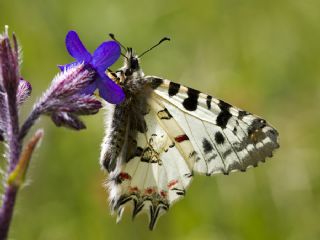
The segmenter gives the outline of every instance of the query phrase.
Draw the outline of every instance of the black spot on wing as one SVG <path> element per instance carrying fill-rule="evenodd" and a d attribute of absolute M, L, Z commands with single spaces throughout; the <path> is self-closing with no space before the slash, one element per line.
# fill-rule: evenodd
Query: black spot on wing
<path fill-rule="evenodd" d="M 260 130 L 266 126 L 266 121 L 264 119 L 260 119 L 258 118 L 254 120 L 253 121 L 249 127 L 248 130 L 248 135 L 251 135 L 252 134 L 256 131 Z"/>
<path fill-rule="evenodd" d="M 136 148 L 135 156 L 142 156 L 143 150 L 143 148 L 139 147 Z"/>
<path fill-rule="evenodd" d="M 169 148 L 173 148 L 175 145 L 175 143 L 173 141 L 171 145 L 169 145 Z"/>
<path fill-rule="evenodd" d="M 256 143 L 262 141 L 266 136 L 264 132 L 262 130 L 266 125 L 266 121 L 262 119 L 256 118 L 251 124 L 248 129 L 248 134 L 250 142 Z"/>
<path fill-rule="evenodd" d="M 185 177 L 190 178 L 193 176 L 193 172 L 188 173 L 184 174 Z"/>
<path fill-rule="evenodd" d="M 213 152 L 212 156 L 210 156 L 207 160 L 208 163 L 215 159 L 218 155 L 214 153 Z"/>
<path fill-rule="evenodd" d="M 205 138 L 202 140 L 203 150 L 204 148 L 204 153 L 206 154 L 212 151 L 213 149 L 213 147 L 211 143 Z"/>
<path fill-rule="evenodd" d="M 188 93 L 187 91 L 188 97 L 183 102 L 183 104 L 184 108 L 190 111 L 195 111 L 197 109 L 199 93 L 200 93 L 199 91 L 191 88 L 188 88 Z"/>
<path fill-rule="evenodd" d="M 221 100 L 220 100 L 218 105 L 221 111 L 218 116 L 216 120 L 217 125 L 221 127 L 221 128 L 225 128 L 226 127 L 229 120 L 232 116 L 229 110 L 231 106 L 231 105 Z"/>
<path fill-rule="evenodd" d="M 239 111 L 238 116 L 238 117 L 240 120 L 245 116 L 250 114 L 246 111 Z"/>
<path fill-rule="evenodd" d="M 215 135 L 215 140 L 217 143 L 218 144 L 223 144 L 225 140 L 225 139 L 221 132 L 216 132 Z"/>
<path fill-rule="evenodd" d="M 128 157 L 126 161 L 127 162 L 128 162 L 135 157 L 141 157 L 143 153 L 143 148 L 142 148 L 138 146 L 139 147 L 135 147 L 133 151 Z"/>
<path fill-rule="evenodd" d="M 157 114 L 160 119 L 164 119 L 168 120 L 172 118 L 172 116 L 168 110 L 166 109 L 168 108 L 164 108 L 164 109 L 159 111 Z"/>
<path fill-rule="evenodd" d="M 159 87 L 163 82 L 163 79 L 159 78 L 152 78 L 151 85 L 152 88 L 155 89 Z"/>
<path fill-rule="evenodd" d="M 233 129 L 233 133 L 236 134 L 237 132 L 237 128 L 235 126 Z"/>
<path fill-rule="evenodd" d="M 180 88 L 180 84 L 174 83 L 175 82 L 170 82 L 169 85 L 168 93 L 170 97 L 171 97 L 177 94 Z"/>
<path fill-rule="evenodd" d="M 186 193 L 185 189 L 172 188 L 173 192 L 174 190 L 176 194 L 182 196 L 184 196 Z"/>
<path fill-rule="evenodd" d="M 189 158 L 195 157 L 197 154 L 195 151 L 193 151 L 189 154 Z"/>
<path fill-rule="evenodd" d="M 279 145 L 277 141 L 278 133 L 275 129 L 272 129 L 270 130 L 265 133 L 266 135 L 266 136 L 270 138 L 275 145 L 276 143 L 276 147 L 279 147 Z"/>
<path fill-rule="evenodd" d="M 226 157 L 232 153 L 232 150 L 230 148 L 226 150 L 222 155 L 223 158 L 226 159 Z"/>

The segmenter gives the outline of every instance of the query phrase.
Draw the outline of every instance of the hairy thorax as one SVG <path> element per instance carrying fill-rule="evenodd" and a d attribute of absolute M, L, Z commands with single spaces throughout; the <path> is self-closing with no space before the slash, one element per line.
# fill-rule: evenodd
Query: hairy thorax
<path fill-rule="evenodd" d="M 125 159 L 130 158 L 132 153 L 133 155 L 136 150 L 136 145 L 134 140 L 139 132 L 144 134 L 147 130 L 146 123 L 144 117 L 150 110 L 147 101 L 152 91 L 152 90 L 142 71 L 128 72 L 128 68 L 123 68 L 116 71 L 117 79 L 120 83 L 126 96 L 125 101 L 120 104 L 111 106 L 113 109 L 113 114 L 109 114 L 109 125 L 106 137 L 105 137 L 103 149 L 103 156 L 101 156 L 101 163 L 110 173 L 116 166 L 116 159 L 121 153 L 122 148 L 125 147 L 128 151 L 128 156 L 124 157 Z M 128 142 L 124 142 L 126 138 Z"/>

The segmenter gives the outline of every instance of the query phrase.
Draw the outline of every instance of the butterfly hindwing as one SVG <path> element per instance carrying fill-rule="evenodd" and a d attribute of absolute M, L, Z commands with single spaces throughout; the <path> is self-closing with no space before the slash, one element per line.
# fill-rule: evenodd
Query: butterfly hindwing
<path fill-rule="evenodd" d="M 149 216 L 150 221 L 149 226 L 151 230 L 153 228 L 159 216 L 169 209 L 170 204 L 183 197 L 192 177 L 192 170 L 193 164 L 192 157 L 188 157 L 192 153 L 192 149 L 187 151 L 183 150 L 186 146 L 183 148 L 172 139 L 168 133 L 168 126 L 181 135 L 185 134 L 179 127 L 175 120 L 168 117 L 163 111 L 163 105 L 159 105 L 156 101 L 150 98 L 150 112 L 144 116 L 147 128 L 145 133 L 138 133 L 136 139 L 136 154 L 129 159 L 118 166 L 115 170 L 110 172 L 108 184 L 112 209 L 118 214 L 120 220 L 125 204 L 132 204 L 133 208 L 133 217 L 142 212 L 146 212 Z M 123 150 L 128 149 L 125 144 Z"/>

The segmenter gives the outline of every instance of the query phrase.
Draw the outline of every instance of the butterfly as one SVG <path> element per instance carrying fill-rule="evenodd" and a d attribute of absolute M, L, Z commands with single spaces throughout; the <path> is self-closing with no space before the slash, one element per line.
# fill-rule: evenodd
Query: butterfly
<path fill-rule="evenodd" d="M 218 173 L 227 174 L 237 171 L 246 171 L 247 167 L 257 167 L 259 162 L 265 162 L 266 157 L 271 157 L 275 149 L 279 147 L 278 140 L 278 132 L 263 119 L 259 117 L 199 91 L 159 77 L 145 75 L 141 69 L 139 56 L 135 55 L 132 48 L 126 48 L 123 67 L 114 72 L 109 70 L 108 75 L 121 86 L 126 96 L 126 100 L 120 104 L 107 106 L 109 112 L 106 117 L 106 134 L 103 140 L 100 161 L 101 165 L 109 172 L 107 184 L 112 212 L 117 214 L 117 222 L 121 219 L 125 206 L 132 204 L 133 217 L 142 212 L 146 212 L 149 217 L 149 229 L 153 229 L 159 217 L 167 211 L 173 203 L 183 197 L 195 173 L 211 176 Z"/>

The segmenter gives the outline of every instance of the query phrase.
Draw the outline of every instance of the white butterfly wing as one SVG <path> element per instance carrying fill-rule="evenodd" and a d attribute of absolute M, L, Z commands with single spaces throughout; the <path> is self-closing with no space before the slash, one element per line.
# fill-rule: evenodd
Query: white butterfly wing
<path fill-rule="evenodd" d="M 150 112 L 144 116 L 147 128 L 146 133 L 139 133 L 135 139 L 137 147 L 134 156 L 127 160 L 126 142 L 122 148 L 122 152 L 117 162 L 121 163 L 109 176 L 109 186 L 112 211 L 117 212 L 120 221 L 126 203 L 133 203 L 133 216 L 145 211 L 149 216 L 150 221 L 149 228 L 153 229 L 159 216 L 168 210 L 171 204 L 185 195 L 186 189 L 190 183 L 194 172 L 209 175 L 220 173 L 227 174 L 234 171 L 244 171 L 251 166 L 257 166 L 259 162 L 264 162 L 266 157 L 271 157 L 273 150 L 279 147 L 277 140 L 277 131 L 260 118 L 249 113 L 236 108 L 224 102 L 190 88 L 184 87 L 172 82 L 154 77 L 146 77 L 153 87 L 154 91 L 148 101 Z"/>
<path fill-rule="evenodd" d="M 195 163 L 194 169 L 195 171 L 209 175 L 216 173 L 222 173 L 227 174 L 232 171 L 244 171 L 251 166 L 257 166 L 259 162 L 264 162 L 267 157 L 271 157 L 273 150 L 279 147 L 277 138 L 278 134 L 276 130 L 267 124 L 265 120 L 232 106 L 221 100 L 216 99 L 210 96 L 193 89 L 185 87 L 167 80 L 163 80 L 162 84 L 154 90 L 154 98 L 161 102 L 172 116 L 178 123 L 187 136 L 198 156 L 198 160 Z M 153 76 L 149 79 L 156 79 Z"/>
<path fill-rule="evenodd" d="M 150 112 L 144 116 L 148 131 L 145 133 L 138 133 L 136 140 L 137 150 L 134 156 L 109 174 L 109 181 L 108 186 L 109 188 L 112 210 L 118 214 L 118 220 L 120 220 L 126 203 L 133 202 L 133 217 L 143 211 L 148 213 L 150 221 L 149 228 L 153 229 L 158 218 L 161 214 L 168 210 L 170 205 L 185 194 L 185 190 L 191 181 L 193 164 L 194 162 L 189 156 L 192 152 L 192 144 L 185 142 L 182 146 L 176 145 L 174 139 L 172 139 L 168 133 L 169 128 L 176 134 L 184 135 L 184 133 L 174 119 L 168 120 L 160 119 L 167 114 L 160 111 L 165 108 L 155 100 L 149 99 Z M 126 146 L 124 146 L 122 151 L 126 151 Z M 184 152 L 185 148 L 190 150 Z M 121 160 L 117 162 L 123 162 L 122 158 Z"/>

